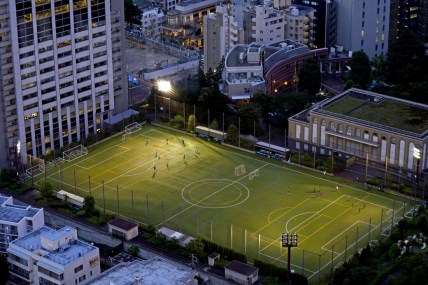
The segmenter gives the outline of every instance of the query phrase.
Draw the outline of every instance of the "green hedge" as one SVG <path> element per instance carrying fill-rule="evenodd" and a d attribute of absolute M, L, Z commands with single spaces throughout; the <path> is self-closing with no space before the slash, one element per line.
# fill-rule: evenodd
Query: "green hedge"
<path fill-rule="evenodd" d="M 235 250 L 227 248 L 210 241 L 203 239 L 202 240 L 203 244 L 204 242 L 204 252 L 208 253 L 212 253 L 214 252 L 219 253 L 222 258 L 226 259 L 231 261 L 236 260 L 240 261 L 244 263 L 247 263 L 247 259 L 245 255 L 241 253 L 235 251 Z"/>
<path fill-rule="evenodd" d="M 266 277 L 270 276 L 271 277 L 275 277 L 284 282 L 286 281 L 287 273 L 287 269 L 285 268 L 279 267 L 273 264 L 269 263 L 256 259 L 255 258 L 254 265 L 255 267 L 259 268 L 259 270 L 260 274 Z M 291 273 L 290 277 L 291 283 L 292 284 L 302 285 L 306 285 L 309 284 L 307 278 L 302 275 L 295 273 Z"/>

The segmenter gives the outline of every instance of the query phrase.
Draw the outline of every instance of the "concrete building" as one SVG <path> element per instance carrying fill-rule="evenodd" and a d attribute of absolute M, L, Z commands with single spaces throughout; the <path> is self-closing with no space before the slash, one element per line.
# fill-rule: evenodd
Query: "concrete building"
<path fill-rule="evenodd" d="M 27 206 L 18 205 L 14 204 L 13 197 L 0 196 L 0 253 L 5 253 L 9 243 L 43 226 L 44 226 L 44 213 L 42 208 L 34 208 L 29 205 Z"/>
<path fill-rule="evenodd" d="M 394 43 L 399 36 L 401 32 L 408 30 L 415 34 L 422 36 L 426 36 L 428 33 L 426 30 L 427 26 L 426 17 L 426 11 L 428 4 L 426 0 L 390 0 L 390 21 L 389 32 L 390 34 L 389 39 L 390 43 Z"/>
<path fill-rule="evenodd" d="M 354 157 L 363 161 L 370 160 L 371 165 L 379 165 L 383 170 L 387 164 L 388 169 L 399 169 L 403 175 L 419 172 L 426 168 L 428 164 L 428 120 L 428 106 L 413 102 L 358 89 L 350 89 L 334 97 L 323 101 L 289 118 L 288 134 L 289 138 L 288 145 L 291 150 L 318 154 L 328 156 L 335 155 L 339 158 L 344 159 Z M 420 162 L 413 156 L 416 148 L 421 151 Z"/>
<path fill-rule="evenodd" d="M 362 50 L 371 58 L 375 57 L 382 54 L 386 55 L 388 51 L 389 28 L 390 10 L 390 0 L 366 1 L 360 0 L 356 1 L 342 0 L 337 0 L 337 44 L 343 46 L 345 50 L 352 51 L 357 51 Z"/>
<path fill-rule="evenodd" d="M 229 6 L 223 5 L 218 5 L 216 8 L 216 13 L 211 13 L 204 17 L 204 23 L 203 27 L 204 35 L 204 43 L 203 47 L 204 53 L 204 68 L 203 66 L 204 73 L 207 73 L 210 68 L 215 71 L 222 59 L 233 46 L 239 42 L 241 33 L 242 36 L 242 30 L 240 30 L 236 21 L 234 21 L 234 17 L 229 15 Z"/>
<path fill-rule="evenodd" d="M 22 0 L 0 0 L 0 56 L 2 62 L 0 76 L 2 82 L 0 89 L 1 96 L 0 107 L 0 152 L 7 155 L 1 155 L 0 167 L 13 167 L 21 162 L 26 163 L 26 154 L 39 156 L 81 140 L 91 134 L 96 134 L 102 127 L 104 118 L 128 108 L 126 82 L 123 56 L 122 39 L 123 7 L 113 0 L 113 7 L 110 0 L 74 1 L 72 5 L 66 0 L 59 1 L 45 0 L 40 1 Z M 18 154 L 23 154 L 21 160 Z"/>
<path fill-rule="evenodd" d="M 198 284 L 197 280 L 193 277 L 197 276 L 197 272 L 189 267 L 179 264 L 173 263 L 163 259 L 152 259 L 148 260 L 137 260 L 127 263 L 121 263 L 104 272 L 96 279 L 91 282 L 92 285 L 98 285 L 113 284 L 118 285 L 141 284 L 162 285 L 166 284 L 189 285 Z"/>
<path fill-rule="evenodd" d="M 287 39 L 306 44 L 310 46 L 314 40 L 313 27 L 312 23 L 314 16 L 314 9 L 310 7 L 291 5 L 291 0 L 278 0 L 274 1 L 265 1 L 259 5 L 253 5 L 247 2 L 243 9 L 243 15 L 244 43 L 248 44 L 254 42 L 264 44 L 271 44 L 283 41 Z"/>
<path fill-rule="evenodd" d="M 11 276 L 10 280 L 12 284 L 62 284 L 66 285 L 89 284 L 100 274 L 100 260 L 98 248 L 78 239 L 76 229 L 67 227 L 57 230 L 44 226 L 9 244 L 8 253 L 9 271 Z"/>
<path fill-rule="evenodd" d="M 312 47 L 315 40 L 315 35 L 313 29 L 314 9 L 310 7 L 300 6 L 291 6 L 290 11 L 286 15 L 287 26 L 285 32 L 285 38 L 297 42 L 302 43 L 311 47 Z"/>
<path fill-rule="evenodd" d="M 151 0 L 151 2 L 154 6 L 159 7 L 164 11 L 171 11 L 175 9 L 177 4 L 179 4 L 184 1 L 182 0 Z"/>
<path fill-rule="evenodd" d="M 126 240 L 130 240 L 138 236 L 138 224 L 129 221 L 121 218 L 116 218 L 108 223 L 108 225 L 109 233 L 115 236 L 122 238 Z"/>
<path fill-rule="evenodd" d="M 258 271 L 259 269 L 253 266 L 235 260 L 225 266 L 225 277 L 226 279 L 230 279 L 234 281 L 239 284 L 248 285 L 253 284 L 258 281 Z"/>
<path fill-rule="evenodd" d="M 215 12 L 219 0 L 205 0 L 201 1 L 197 0 L 186 0 L 176 5 L 175 9 L 167 12 L 165 22 L 162 28 L 162 34 L 166 37 L 174 40 L 187 47 L 191 47 L 200 49 L 203 45 L 203 20 L 204 16 Z"/>
<path fill-rule="evenodd" d="M 297 75 L 304 60 L 310 57 L 315 57 L 319 63 L 328 57 L 328 49 L 324 48 L 312 50 L 306 45 L 289 40 L 278 43 L 269 45 L 265 45 L 258 43 L 253 43 L 249 45 L 239 44 L 229 51 L 225 58 L 225 64 L 222 75 L 223 81 L 221 88 L 222 92 L 233 100 L 249 99 L 255 93 L 261 91 L 271 95 L 286 89 L 295 87 L 298 81 Z M 326 64 L 326 68 L 331 66 Z"/>
<path fill-rule="evenodd" d="M 313 1 L 305 0 L 293 0 L 292 3 L 297 5 L 306 7 L 310 7 L 314 9 L 313 26 L 313 35 L 314 39 L 312 43 L 312 48 L 330 47 L 336 44 L 337 22 L 337 9 L 335 0 L 311 0 Z"/>
<path fill-rule="evenodd" d="M 160 8 L 155 7 L 151 7 L 146 9 L 142 11 L 141 22 L 141 31 L 144 35 L 152 37 L 154 37 L 158 36 L 161 32 L 161 28 L 163 23 L 165 19 L 165 16 L 163 12 Z"/>

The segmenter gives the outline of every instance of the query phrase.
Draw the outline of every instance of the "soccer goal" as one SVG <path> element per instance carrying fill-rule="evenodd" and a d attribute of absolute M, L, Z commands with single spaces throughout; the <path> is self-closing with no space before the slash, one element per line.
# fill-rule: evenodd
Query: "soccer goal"
<path fill-rule="evenodd" d="M 142 129 L 141 125 L 138 123 L 135 122 L 130 124 L 126 126 L 125 127 L 125 133 L 124 131 L 125 135 L 127 133 L 133 133 Z"/>
<path fill-rule="evenodd" d="M 238 176 L 242 175 L 246 173 L 245 165 L 243 164 L 240 165 L 236 167 L 235 168 L 235 175 Z"/>
<path fill-rule="evenodd" d="M 123 132 L 122 138 L 122 142 L 127 140 L 130 139 L 131 135 L 131 133 L 129 132 L 125 132 L 124 134 Z"/>
<path fill-rule="evenodd" d="M 259 177 L 259 169 L 257 169 L 249 173 L 249 180 L 253 180 L 254 177 Z"/>
<path fill-rule="evenodd" d="M 74 147 L 63 152 L 63 160 L 68 161 L 72 161 L 78 158 L 87 154 L 88 152 L 87 148 L 82 145 L 77 145 L 79 146 Z"/>

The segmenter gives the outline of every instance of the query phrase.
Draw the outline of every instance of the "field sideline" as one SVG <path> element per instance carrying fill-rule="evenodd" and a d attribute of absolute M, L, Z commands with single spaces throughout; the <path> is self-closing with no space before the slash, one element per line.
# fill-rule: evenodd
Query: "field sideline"
<path fill-rule="evenodd" d="M 299 235 L 298 247 L 292 249 L 292 269 L 315 281 L 319 272 L 326 273 L 349 257 L 370 240 L 376 239 L 383 234 L 387 234 L 392 223 L 397 223 L 414 205 L 383 192 L 362 190 L 359 185 L 346 182 L 265 157 L 233 149 L 197 138 L 150 126 L 145 124 L 141 130 L 131 134 L 129 139 L 122 141 L 122 136 L 117 136 L 90 148 L 87 155 L 53 168 L 46 172 L 46 177 L 53 185 L 55 190 L 61 189 L 81 196 L 92 195 L 101 211 L 105 206 L 108 211 L 132 218 L 142 224 L 150 224 L 159 227 L 165 226 L 192 236 L 199 236 L 247 254 L 250 261 L 257 258 L 282 266 L 286 265 L 287 249 L 280 246 L 280 233 L 291 232 Z M 235 167 L 244 164 L 245 173 L 235 173 Z M 39 174 L 35 180 L 43 179 L 45 175 Z"/>

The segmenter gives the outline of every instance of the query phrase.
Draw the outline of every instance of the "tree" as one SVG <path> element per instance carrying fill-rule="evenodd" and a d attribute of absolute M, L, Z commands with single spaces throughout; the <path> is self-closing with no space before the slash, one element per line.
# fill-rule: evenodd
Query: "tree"
<path fill-rule="evenodd" d="M 128 248 L 128 253 L 132 255 L 134 257 L 138 257 L 139 249 L 140 248 L 136 245 L 133 245 Z"/>
<path fill-rule="evenodd" d="M 190 115 L 188 119 L 188 123 L 186 129 L 187 132 L 193 132 L 195 131 L 196 119 L 195 115 Z"/>
<path fill-rule="evenodd" d="M 125 16 L 125 20 L 130 27 L 132 28 L 133 26 L 133 24 L 137 24 L 141 25 L 141 11 L 133 1 L 134 0 L 125 0 L 124 4 Z"/>
<path fill-rule="evenodd" d="M 380 56 L 371 59 L 371 67 L 372 68 L 371 73 L 371 78 L 379 83 L 385 81 L 386 60 L 386 59 L 384 55 L 380 55 Z"/>
<path fill-rule="evenodd" d="M 201 260 L 204 256 L 204 244 L 201 238 L 199 236 L 198 238 L 193 240 L 187 244 L 186 244 L 185 248 L 190 252 L 194 254 Z"/>
<path fill-rule="evenodd" d="M 228 128 L 227 135 L 227 141 L 228 141 L 232 144 L 237 145 L 238 143 L 238 129 L 234 124 L 230 124 Z"/>
<path fill-rule="evenodd" d="M 210 127 L 212 129 L 217 130 L 219 128 L 218 123 L 216 119 L 215 119 L 211 122 Z"/>
<path fill-rule="evenodd" d="M 260 112 L 258 105 L 252 104 L 242 103 L 240 102 L 237 104 L 238 108 L 236 114 L 240 119 L 240 127 L 241 133 L 253 133 L 254 126 L 254 122 L 257 122 L 261 115 Z"/>
<path fill-rule="evenodd" d="M 321 77 L 320 68 L 315 57 L 311 57 L 304 60 L 302 67 L 300 70 L 298 75 L 299 79 L 298 86 L 300 90 L 306 91 L 309 95 L 314 96 L 319 92 L 321 84 Z"/>
<path fill-rule="evenodd" d="M 50 199 L 53 195 L 53 188 L 50 182 L 46 180 L 44 180 L 39 183 L 39 191 L 43 199 Z"/>
<path fill-rule="evenodd" d="M 8 270 L 9 268 L 7 260 L 6 255 L 4 255 L 0 254 L 0 277 L 1 275 L 0 281 L 0 285 L 6 284 L 8 279 L 9 279 L 9 272 Z"/>
<path fill-rule="evenodd" d="M 261 92 L 257 92 L 251 97 L 250 102 L 253 104 L 257 105 L 260 109 L 261 115 L 266 125 L 268 123 L 269 119 L 269 113 L 273 112 L 275 106 L 274 103 L 274 97 L 272 96 L 267 95 Z"/>
<path fill-rule="evenodd" d="M 367 55 L 362 51 L 356 51 L 358 52 L 353 53 L 350 63 L 351 70 L 350 73 L 350 77 L 354 83 L 360 86 L 365 90 L 368 86 L 370 82 L 371 70 L 370 61 Z"/>
<path fill-rule="evenodd" d="M 178 128 L 183 128 L 184 124 L 184 120 L 183 116 L 179 115 L 177 115 L 172 119 L 172 123 L 173 127 Z"/>
<path fill-rule="evenodd" d="M 93 214 L 94 214 L 95 210 L 95 201 L 93 197 L 88 195 L 88 196 L 85 197 L 84 200 L 82 208 L 82 210 L 84 210 L 86 215 L 89 216 Z"/>
<path fill-rule="evenodd" d="M 201 92 L 198 100 L 203 108 L 208 109 L 213 113 L 211 114 L 218 114 L 226 111 L 227 109 L 227 104 L 231 102 L 230 101 L 228 97 L 222 94 L 220 90 L 217 88 L 213 88 L 205 87 L 201 89 Z"/>

